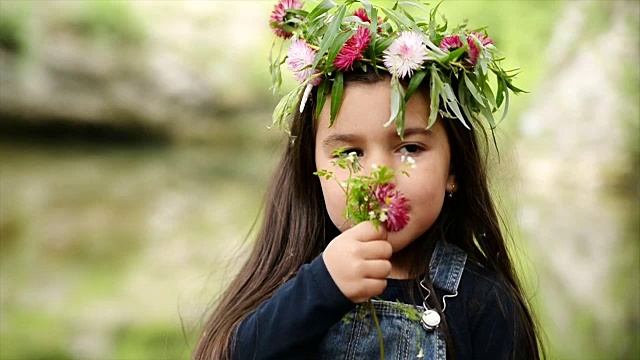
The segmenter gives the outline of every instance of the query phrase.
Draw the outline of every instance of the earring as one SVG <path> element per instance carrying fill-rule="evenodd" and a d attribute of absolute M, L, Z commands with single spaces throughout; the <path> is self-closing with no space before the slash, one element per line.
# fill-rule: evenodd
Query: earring
<path fill-rule="evenodd" d="M 453 196 L 453 192 L 449 192 L 448 195 L 449 198 L 452 198 Z"/>
<path fill-rule="evenodd" d="M 455 192 L 455 183 L 453 184 L 451 184 L 451 189 L 448 193 L 448 197 L 451 198 L 453 197 L 453 193 Z"/>

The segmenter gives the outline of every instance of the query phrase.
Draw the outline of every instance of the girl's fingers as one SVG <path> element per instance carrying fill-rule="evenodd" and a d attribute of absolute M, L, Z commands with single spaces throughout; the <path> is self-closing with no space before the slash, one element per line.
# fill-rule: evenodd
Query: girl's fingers
<path fill-rule="evenodd" d="M 360 252 L 363 259 L 367 260 L 371 260 L 390 259 L 392 255 L 393 251 L 391 244 L 387 241 L 383 240 L 375 240 L 360 245 Z"/>
<path fill-rule="evenodd" d="M 369 260 L 363 262 L 360 267 L 360 275 L 366 279 L 385 279 L 390 273 L 392 267 L 390 261 L 386 260 Z"/>
<path fill-rule="evenodd" d="M 370 221 L 365 221 L 358 224 L 352 228 L 348 230 L 343 233 L 350 232 L 353 237 L 358 240 L 362 242 L 366 242 L 374 240 L 387 240 L 387 231 L 385 226 L 381 224 L 377 227 Z"/>
<path fill-rule="evenodd" d="M 386 279 L 363 279 L 361 289 L 358 295 L 354 297 L 354 302 L 359 303 L 367 301 L 372 298 L 381 294 L 385 289 L 387 285 Z"/>

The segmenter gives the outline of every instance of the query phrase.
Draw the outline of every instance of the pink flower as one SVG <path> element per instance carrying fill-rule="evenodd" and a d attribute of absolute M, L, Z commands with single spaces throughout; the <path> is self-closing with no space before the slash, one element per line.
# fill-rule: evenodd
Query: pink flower
<path fill-rule="evenodd" d="M 474 40 L 473 36 L 475 36 L 480 42 L 483 47 L 493 43 L 493 41 L 490 37 L 478 32 L 474 32 L 466 37 L 469 48 L 466 53 L 467 57 L 467 61 L 473 66 L 475 65 L 479 56 L 480 50 L 477 46 Z M 439 47 L 444 51 L 451 51 L 463 46 L 462 42 L 459 35 L 451 35 L 442 39 Z"/>
<path fill-rule="evenodd" d="M 386 222 L 386 225 L 389 232 L 397 232 L 403 229 L 409 222 L 409 210 L 408 201 L 400 192 L 395 189 L 395 184 L 391 183 L 386 184 L 381 184 L 377 185 L 372 194 L 375 199 L 379 204 L 382 211 L 381 221 Z"/>
<path fill-rule="evenodd" d="M 383 61 L 385 66 L 391 73 L 401 77 L 411 76 L 414 70 L 420 69 L 425 60 L 428 58 L 426 46 L 423 41 L 422 35 L 411 31 L 403 31 L 383 53 Z"/>
<path fill-rule="evenodd" d="M 298 39 L 292 42 L 289 48 L 287 58 L 285 62 L 289 69 L 292 71 L 298 82 L 302 83 L 313 75 L 319 73 L 319 70 L 312 71 L 311 67 L 317 52 L 308 46 L 305 40 Z M 316 77 L 309 83 L 314 86 L 319 85 L 322 80 L 321 77 Z"/>
<path fill-rule="evenodd" d="M 303 3 L 299 0 L 280 0 L 274 7 L 270 19 L 271 26 L 277 36 L 287 39 L 291 37 L 293 34 L 283 28 L 287 21 L 286 16 L 287 10 L 292 9 L 302 9 Z"/>
<path fill-rule="evenodd" d="M 345 44 L 338 54 L 333 64 L 341 71 L 352 70 L 354 62 L 362 58 L 362 54 L 367 47 L 368 47 L 371 36 L 367 27 L 359 26 L 356 32 Z"/>

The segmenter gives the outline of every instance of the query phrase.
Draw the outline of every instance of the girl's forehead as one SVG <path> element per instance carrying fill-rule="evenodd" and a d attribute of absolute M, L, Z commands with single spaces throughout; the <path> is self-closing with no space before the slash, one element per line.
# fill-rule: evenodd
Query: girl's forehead
<path fill-rule="evenodd" d="M 330 113 L 331 103 L 329 97 L 320 114 L 317 125 L 317 136 L 320 137 L 336 133 L 349 132 L 376 134 L 391 134 L 397 136 L 397 130 L 394 122 L 386 126 L 390 119 L 391 111 L 390 97 L 391 93 L 391 87 L 388 81 L 380 81 L 373 83 L 352 83 L 345 87 L 342 102 L 334 123 L 330 127 Z M 429 116 L 429 100 L 425 94 L 416 91 L 406 105 L 405 128 L 426 128 Z"/>

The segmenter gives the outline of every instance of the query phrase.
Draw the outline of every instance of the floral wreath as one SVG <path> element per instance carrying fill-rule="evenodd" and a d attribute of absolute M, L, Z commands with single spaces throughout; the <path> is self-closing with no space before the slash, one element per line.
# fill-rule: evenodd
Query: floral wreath
<path fill-rule="evenodd" d="M 466 23 L 450 29 L 445 17 L 441 15 L 442 25 L 436 22 L 438 5 L 428 11 L 427 4 L 409 1 L 396 1 L 391 8 L 373 4 L 367 0 L 346 0 L 341 6 L 330 0 L 323 0 L 309 11 L 303 9 L 303 0 L 280 0 L 273 9 L 269 24 L 279 39 L 291 40 L 287 54 L 282 54 L 285 41 L 281 42 L 279 54 L 273 56 L 276 39 L 271 48 L 269 59 L 273 93 L 278 93 L 282 82 L 281 65 L 286 64 L 300 84 L 280 100 L 273 113 L 273 124 L 289 133 L 289 124 L 298 102 L 302 113 L 313 88 L 317 87 L 315 116 L 319 116 L 327 96 L 331 96 L 330 127 L 333 123 L 341 104 L 344 87 L 343 73 L 359 69 L 364 71 L 385 72 L 391 74 L 391 115 L 385 126 L 395 122 L 398 134 L 403 137 L 406 103 L 425 78 L 430 77 L 430 114 L 427 129 L 434 124 L 438 114 L 447 118 L 457 118 L 466 128 L 471 129 L 465 120 L 481 116 L 487 120 L 492 130 L 506 117 L 509 106 L 509 92 L 516 94 L 525 92 L 511 84 L 517 69 L 506 71 L 502 69 L 494 42 L 486 33 L 486 29 L 466 30 Z M 410 6 L 423 12 L 424 18 L 416 17 L 406 9 Z M 489 76 L 492 72 L 497 83 L 495 95 L 489 84 Z M 504 111 L 498 122 L 493 115 L 504 103 Z M 400 79 L 409 80 L 408 87 L 401 86 Z M 354 10 L 355 2 L 361 5 Z"/>

